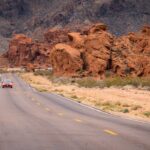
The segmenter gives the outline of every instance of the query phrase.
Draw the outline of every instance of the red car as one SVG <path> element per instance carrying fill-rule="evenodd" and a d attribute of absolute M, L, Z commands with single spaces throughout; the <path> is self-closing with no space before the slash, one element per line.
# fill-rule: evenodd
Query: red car
<path fill-rule="evenodd" d="M 2 88 L 13 88 L 13 82 L 11 80 L 7 79 L 5 80 L 3 80 L 1 84 Z"/>

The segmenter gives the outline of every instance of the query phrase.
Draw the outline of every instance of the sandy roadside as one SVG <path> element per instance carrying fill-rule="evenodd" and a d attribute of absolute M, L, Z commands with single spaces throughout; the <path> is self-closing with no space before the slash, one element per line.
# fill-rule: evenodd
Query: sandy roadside
<path fill-rule="evenodd" d="M 45 77 L 41 76 L 36 76 L 31 73 L 23 73 L 25 74 L 21 74 L 21 77 L 33 87 L 40 91 L 41 92 L 51 92 L 63 95 L 64 96 L 75 100 L 79 102 L 79 103 L 83 103 L 111 113 L 116 114 L 121 116 L 125 116 L 138 119 L 150 120 L 150 91 L 142 90 L 131 88 L 103 88 L 104 89 L 96 88 L 87 88 L 79 87 L 76 85 L 65 85 L 61 84 L 53 83 Z"/>

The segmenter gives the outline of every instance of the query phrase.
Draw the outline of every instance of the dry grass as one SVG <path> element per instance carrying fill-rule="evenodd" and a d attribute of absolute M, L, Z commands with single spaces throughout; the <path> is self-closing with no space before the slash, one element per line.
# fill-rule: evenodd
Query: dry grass
<path fill-rule="evenodd" d="M 31 84 L 31 86 L 35 87 L 37 89 L 41 92 L 52 92 L 71 98 L 80 103 L 83 103 L 103 110 L 109 112 L 119 115 L 123 115 L 132 117 L 141 118 L 147 119 L 150 120 L 150 92 L 147 90 L 141 90 L 134 88 L 129 87 L 123 88 L 113 88 L 115 87 L 107 88 L 102 88 L 96 87 L 92 85 L 92 87 L 80 86 L 79 86 L 75 84 L 61 84 L 58 82 L 52 82 L 47 78 L 43 76 L 35 75 L 31 73 L 23 73 L 25 74 L 21 74 L 22 78 Z"/>
<path fill-rule="evenodd" d="M 95 80 L 91 78 L 87 78 L 81 79 L 76 80 L 76 81 L 80 87 L 84 87 L 89 88 L 97 87 L 101 88 L 108 87 L 113 87 L 111 86 L 120 87 L 128 86 L 130 85 L 134 87 L 145 87 L 150 88 L 150 78 L 141 78 L 137 77 L 133 78 L 129 77 L 123 78 L 119 77 L 116 77 L 112 78 L 107 78 L 104 80 Z"/>

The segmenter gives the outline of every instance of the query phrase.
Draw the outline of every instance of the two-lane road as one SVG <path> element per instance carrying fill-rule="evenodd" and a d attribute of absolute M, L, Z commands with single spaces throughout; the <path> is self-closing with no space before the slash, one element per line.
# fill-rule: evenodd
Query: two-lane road
<path fill-rule="evenodd" d="M 14 89 L 0 89 L 0 150 L 150 150 L 150 123 L 142 123 L 137 121 L 133 121 L 114 116 L 101 112 L 95 110 L 81 105 L 75 102 L 70 101 L 63 97 L 52 94 L 45 93 L 41 93 L 37 92 L 31 88 L 27 84 L 14 74 L 6 74 L 2 77 L 10 78 L 14 81 L 15 85 Z"/>

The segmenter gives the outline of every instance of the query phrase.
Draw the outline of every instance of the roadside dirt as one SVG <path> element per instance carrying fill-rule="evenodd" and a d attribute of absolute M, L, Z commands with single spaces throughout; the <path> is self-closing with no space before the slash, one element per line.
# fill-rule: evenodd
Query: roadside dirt
<path fill-rule="evenodd" d="M 113 88 L 115 87 L 109 88 L 102 88 L 104 89 L 96 88 L 87 88 L 79 87 L 76 85 L 65 85 L 61 84 L 53 83 L 45 77 L 41 76 L 36 76 L 32 73 L 23 73 L 25 74 L 21 74 L 21 77 L 33 87 L 37 89 L 38 91 L 43 92 L 51 92 L 59 94 L 72 99 L 79 102 L 79 103 L 83 103 L 97 108 L 120 116 L 124 116 L 139 119 L 149 120 L 150 122 L 150 91 L 146 90 L 143 90 L 135 89 L 129 86 L 128 87 L 120 88 Z"/>

